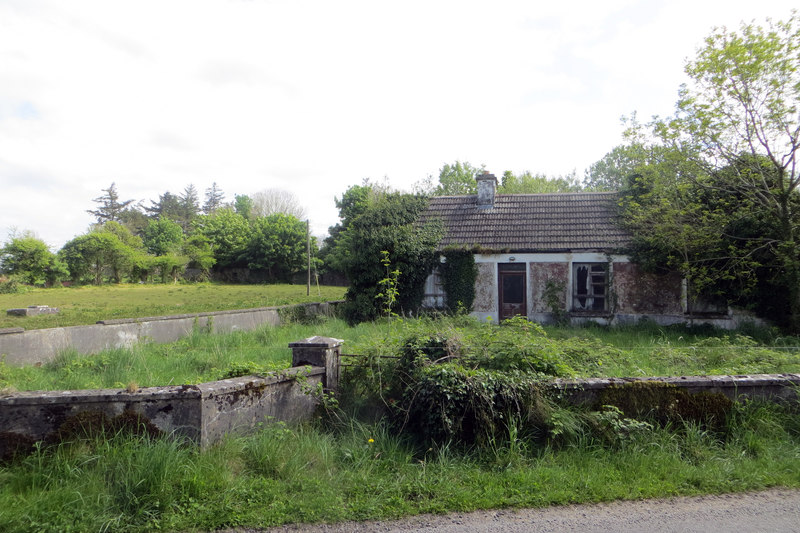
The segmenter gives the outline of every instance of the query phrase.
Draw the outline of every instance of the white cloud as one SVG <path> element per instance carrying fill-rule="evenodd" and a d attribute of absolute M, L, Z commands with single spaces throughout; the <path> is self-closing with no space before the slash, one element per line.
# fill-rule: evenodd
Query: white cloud
<path fill-rule="evenodd" d="M 273 187 L 289 188 L 306 204 L 316 234 L 337 222 L 333 198 L 364 179 L 387 177 L 394 186 L 407 188 L 457 158 L 499 173 L 507 169 L 560 174 L 582 170 L 620 142 L 619 117 L 637 110 L 641 117 L 670 114 L 685 62 L 713 25 L 737 25 L 740 20 L 787 17 L 792 4 L 786 1 L 627 1 L 561 3 L 444 1 L 395 4 L 363 1 L 191 0 L 121 2 L 74 0 L 67 4 L 51 0 L 2 1 L 0 8 L 0 236 L 12 227 L 34 230 L 56 247 L 88 227 L 93 199 L 114 180 L 122 197 L 150 201 L 167 190 L 177 194 L 191 182 L 202 192 L 216 180 L 228 198 Z"/>

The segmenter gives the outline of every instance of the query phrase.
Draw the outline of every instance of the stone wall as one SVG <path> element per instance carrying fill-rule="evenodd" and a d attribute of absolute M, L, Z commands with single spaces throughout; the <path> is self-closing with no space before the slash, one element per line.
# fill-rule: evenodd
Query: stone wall
<path fill-rule="evenodd" d="M 85 424 L 107 423 L 113 428 L 116 421 L 126 417 L 145 424 L 154 432 L 185 437 L 205 447 L 217 442 L 225 435 L 247 433 L 262 424 L 277 421 L 296 422 L 313 417 L 318 407 L 320 386 L 330 390 L 338 375 L 341 340 L 316 337 L 294 343 L 292 369 L 264 376 L 247 376 L 200 384 L 163 387 L 146 387 L 133 391 L 123 389 L 19 392 L 0 394 L 0 458 L 9 453 L 9 447 L 16 444 L 56 440 L 69 428 L 74 429 Z M 313 360 L 315 366 L 307 366 L 308 360 Z"/>
<path fill-rule="evenodd" d="M 142 341 L 161 343 L 173 342 L 189 334 L 196 328 L 216 333 L 251 330 L 265 325 L 280 326 L 282 315 L 307 316 L 333 313 L 340 302 L 329 302 L 286 306 L 132 319 L 104 320 L 94 325 L 30 330 L 15 328 L 0 331 L 0 356 L 9 364 L 20 365 L 44 363 L 54 359 L 62 350 L 71 349 L 83 354 L 97 353 L 103 350 L 128 347 Z"/>

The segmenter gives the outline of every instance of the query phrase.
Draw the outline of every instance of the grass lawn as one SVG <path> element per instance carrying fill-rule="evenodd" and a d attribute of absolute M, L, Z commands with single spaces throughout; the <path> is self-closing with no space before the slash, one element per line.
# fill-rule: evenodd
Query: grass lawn
<path fill-rule="evenodd" d="M 0 294 L 0 328 L 21 327 L 27 329 L 33 329 L 92 324 L 100 320 L 154 316 L 276 306 L 301 303 L 338 300 L 343 298 L 346 289 L 342 287 L 312 287 L 310 296 L 306 296 L 306 285 L 238 285 L 207 283 L 190 284 L 130 284 L 40 289 L 31 289 L 21 294 Z M 46 305 L 60 308 L 60 313 L 56 315 L 42 315 L 34 317 L 16 317 L 7 315 L 4 310 L 34 305 Z"/>

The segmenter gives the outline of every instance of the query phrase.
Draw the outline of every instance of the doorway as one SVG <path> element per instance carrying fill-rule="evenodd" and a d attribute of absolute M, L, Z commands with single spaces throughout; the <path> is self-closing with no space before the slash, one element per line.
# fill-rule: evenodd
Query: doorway
<path fill-rule="evenodd" d="M 498 283 L 499 305 L 499 320 L 502 321 L 517 316 L 527 316 L 526 279 L 526 267 L 525 263 L 498 263 Z"/>

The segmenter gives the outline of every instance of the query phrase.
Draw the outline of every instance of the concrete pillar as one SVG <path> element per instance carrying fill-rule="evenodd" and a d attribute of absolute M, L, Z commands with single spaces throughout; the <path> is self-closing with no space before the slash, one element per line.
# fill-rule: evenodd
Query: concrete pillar
<path fill-rule="evenodd" d="M 336 390 L 338 386 L 340 368 L 339 363 L 341 346 L 344 341 L 339 339 L 317 336 L 290 343 L 289 346 L 292 350 L 292 367 L 308 365 L 316 367 L 324 367 L 326 371 L 323 383 L 324 388 L 328 390 Z"/>

